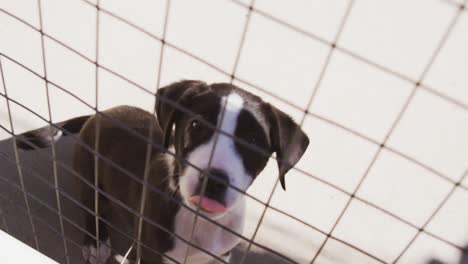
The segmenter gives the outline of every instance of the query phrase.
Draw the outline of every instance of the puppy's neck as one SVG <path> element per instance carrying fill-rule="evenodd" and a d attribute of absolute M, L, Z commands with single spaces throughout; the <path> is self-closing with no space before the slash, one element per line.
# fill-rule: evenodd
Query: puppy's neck
<path fill-rule="evenodd" d="M 176 174 L 176 164 L 175 153 L 175 149 L 173 145 L 172 145 L 168 148 L 168 152 L 162 154 L 163 162 L 164 160 L 168 173 L 169 174 L 165 177 L 168 177 L 169 181 L 169 188 L 172 192 L 176 192 L 178 188 L 178 180 Z"/>

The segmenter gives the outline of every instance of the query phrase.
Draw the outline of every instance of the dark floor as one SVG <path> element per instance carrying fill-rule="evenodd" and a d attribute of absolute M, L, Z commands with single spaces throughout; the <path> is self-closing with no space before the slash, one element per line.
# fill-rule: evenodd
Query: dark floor
<path fill-rule="evenodd" d="M 33 218 L 32 220 L 36 230 L 39 251 L 60 263 L 66 263 L 63 236 L 62 238 L 59 218 L 57 212 L 57 203 L 54 185 L 53 168 L 51 160 L 47 157 L 51 156 L 51 148 L 29 151 L 20 151 L 19 155 L 24 182 L 24 186 L 28 194 L 27 197 Z M 0 228 L 35 249 L 35 242 L 21 187 L 19 174 L 15 158 L 12 140 L 0 141 L 0 209 L 6 221 L 6 226 L 0 220 Z M 56 144 L 57 160 L 66 166 L 58 165 L 60 198 L 64 225 L 64 231 L 68 250 L 68 254 L 71 263 L 82 263 L 80 245 L 84 235 L 83 227 L 85 211 L 72 200 L 78 201 L 78 195 L 75 186 L 77 178 L 65 168 L 71 164 L 71 151 L 73 144 L 73 139 L 69 137 L 64 137 Z M 280 258 L 270 253 L 255 251 L 248 254 L 247 263 L 288 263 Z M 238 249 L 232 259 L 232 263 L 239 263 L 240 253 Z M 113 244 L 114 249 L 124 251 L 124 245 Z M 240 245 L 239 249 L 245 246 Z"/>

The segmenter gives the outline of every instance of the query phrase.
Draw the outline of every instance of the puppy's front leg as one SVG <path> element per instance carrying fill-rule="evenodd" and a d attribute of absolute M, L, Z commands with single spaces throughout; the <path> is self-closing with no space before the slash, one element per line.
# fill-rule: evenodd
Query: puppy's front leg
<path fill-rule="evenodd" d="M 95 216 L 90 214 L 86 214 L 86 230 L 90 233 L 85 235 L 85 236 L 82 248 L 82 255 L 86 263 L 93 264 L 102 264 L 107 263 L 107 261 L 111 255 L 111 244 L 107 228 L 102 221 L 98 221 L 99 225 L 99 247 L 97 247 L 97 242 L 95 238 L 97 236 L 96 227 Z"/>

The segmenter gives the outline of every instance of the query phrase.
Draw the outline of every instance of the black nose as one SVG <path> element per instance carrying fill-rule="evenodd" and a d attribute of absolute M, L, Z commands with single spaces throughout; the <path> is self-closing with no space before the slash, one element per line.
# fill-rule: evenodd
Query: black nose
<path fill-rule="evenodd" d="M 207 171 L 206 176 L 208 177 L 205 192 L 205 196 L 222 202 L 224 200 L 224 196 L 228 186 L 229 186 L 229 179 L 227 175 L 224 171 L 217 169 L 211 169 Z M 199 186 L 200 193 L 201 192 L 202 182 L 203 181 L 200 181 Z"/>
<path fill-rule="evenodd" d="M 217 169 L 210 169 L 208 172 L 208 185 L 215 190 L 222 190 L 226 189 L 229 184 L 229 179 L 227 175 L 224 171 Z"/>

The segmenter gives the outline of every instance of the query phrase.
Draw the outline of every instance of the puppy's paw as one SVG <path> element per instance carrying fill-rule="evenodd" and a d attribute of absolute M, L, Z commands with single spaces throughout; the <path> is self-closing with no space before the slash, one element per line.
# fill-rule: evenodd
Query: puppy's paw
<path fill-rule="evenodd" d="M 125 264 L 131 264 L 131 262 L 127 259 L 123 257 L 125 256 L 119 255 L 115 255 L 114 258 L 115 261 L 120 264 L 120 263 Z"/>
<path fill-rule="evenodd" d="M 96 246 L 92 244 L 90 245 L 86 245 L 82 247 L 82 254 L 85 261 L 90 264 L 105 264 L 111 255 L 111 250 L 110 241 L 109 239 L 105 242 L 101 241 L 99 249 L 96 249 Z"/>

